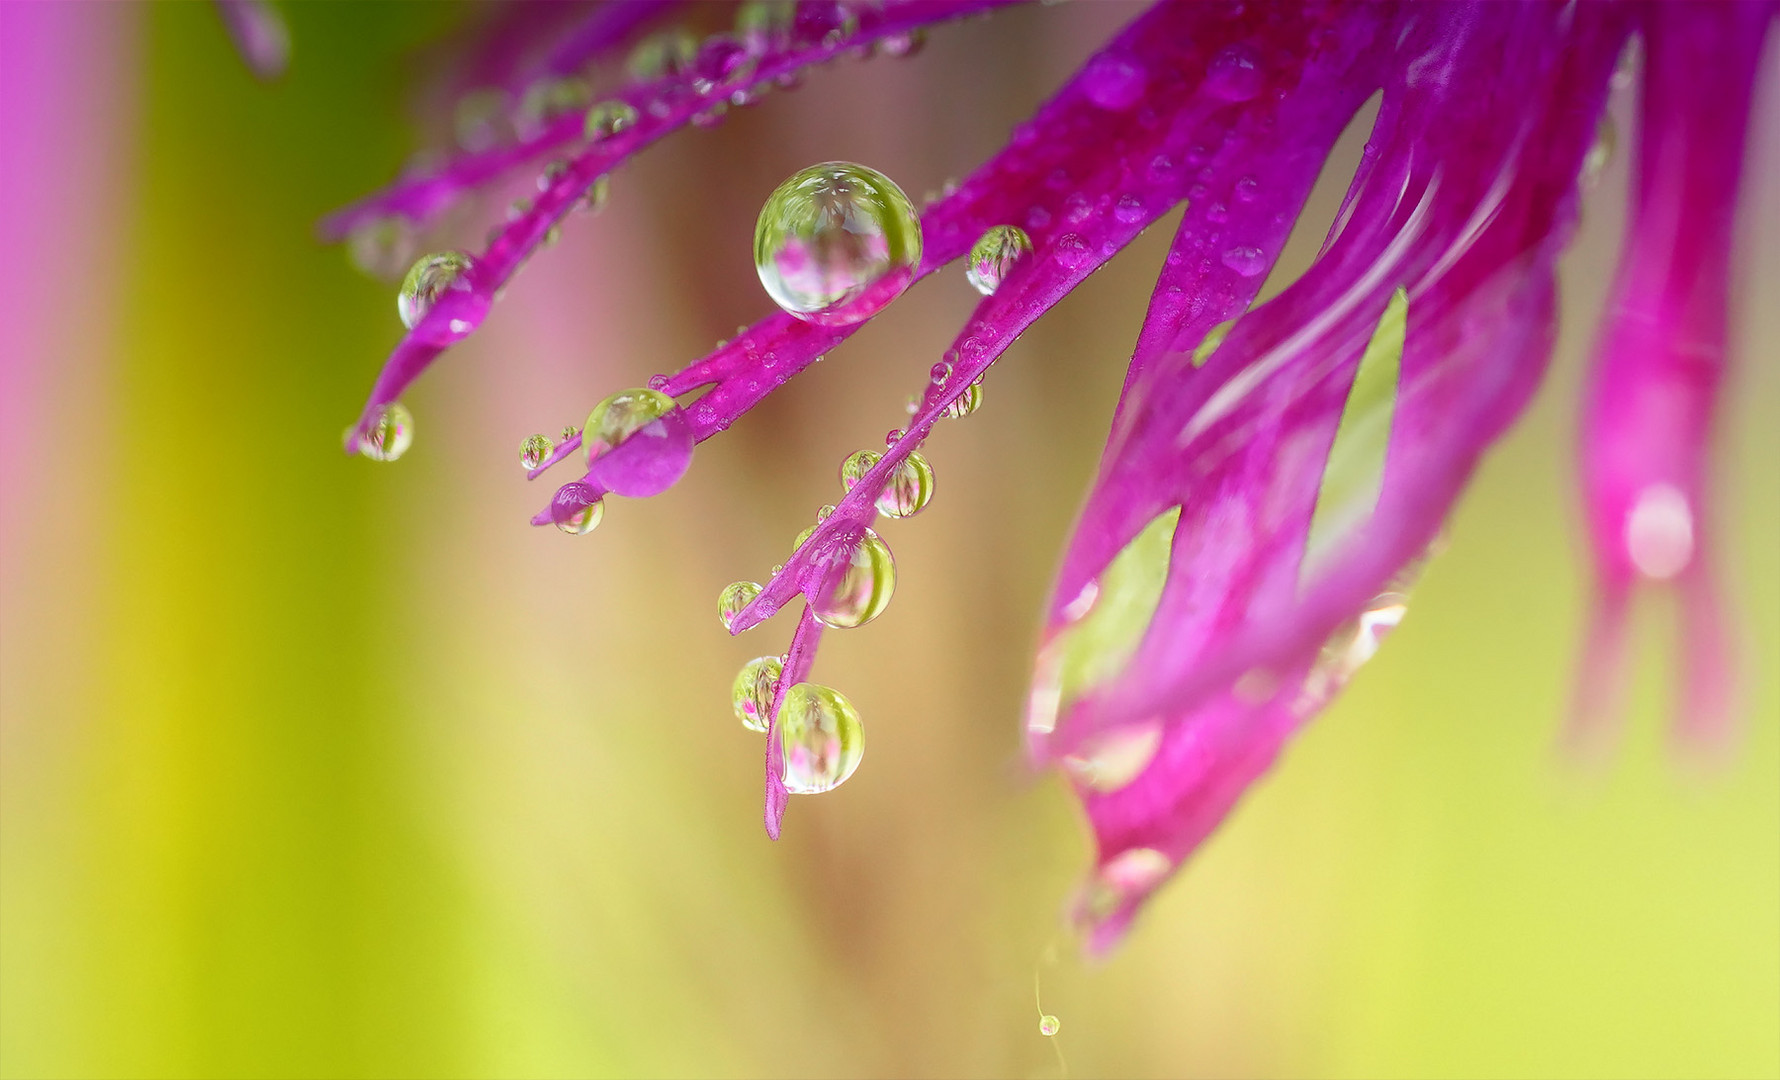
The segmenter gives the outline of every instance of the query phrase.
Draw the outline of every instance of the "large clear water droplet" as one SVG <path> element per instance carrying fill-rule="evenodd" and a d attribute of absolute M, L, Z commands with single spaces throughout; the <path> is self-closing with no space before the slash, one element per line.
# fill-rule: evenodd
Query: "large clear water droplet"
<path fill-rule="evenodd" d="M 948 418 L 962 418 L 975 412 L 982 405 L 983 395 L 980 383 L 973 382 L 945 408 L 943 415 Z"/>
<path fill-rule="evenodd" d="M 934 490 L 935 478 L 931 464 L 919 451 L 913 451 L 891 471 L 888 483 L 876 501 L 877 510 L 889 517 L 896 518 L 910 517 L 922 511 L 930 501 Z"/>
<path fill-rule="evenodd" d="M 584 535 L 593 531 L 603 519 L 603 500 L 595 489 L 583 482 L 577 481 L 565 485 L 559 489 L 553 498 L 553 508 L 557 529 L 571 535 Z"/>
<path fill-rule="evenodd" d="M 415 331 L 437 307 L 441 315 L 426 325 L 422 340 L 435 345 L 448 345 L 466 336 L 479 325 L 488 312 L 488 298 L 475 290 L 473 280 L 474 259 L 456 250 L 425 255 L 415 262 L 404 279 L 398 297 L 398 313 L 405 327 Z"/>
<path fill-rule="evenodd" d="M 1033 246 L 1028 234 L 1017 226 L 1001 225 L 987 230 L 978 240 L 970 252 L 966 268 L 967 279 L 978 292 L 986 296 L 994 294 L 1009 272 L 1032 251 Z"/>
<path fill-rule="evenodd" d="M 797 172 L 774 191 L 761 210 L 755 234 L 754 257 L 760 280 L 773 301 L 790 314 L 817 325 L 842 326 L 860 322 L 878 312 L 906 289 L 922 256 L 922 237 L 919 219 L 903 191 L 881 172 L 849 162 L 826 162 Z"/>
<path fill-rule="evenodd" d="M 528 472 L 538 468 L 553 452 L 555 445 L 549 436 L 540 433 L 528 436 L 520 445 L 520 459 L 522 467 Z"/>
<path fill-rule="evenodd" d="M 800 683 L 787 690 L 779 718 L 779 734 L 783 756 L 783 781 L 788 792 L 795 794 L 818 794 L 834 789 L 850 777 L 857 768 L 863 755 L 863 727 L 856 709 L 846 697 L 834 689 L 814 683 Z"/>
<path fill-rule="evenodd" d="M 779 656 L 763 656 L 750 661 L 741 668 L 732 686 L 732 705 L 736 716 L 747 729 L 763 733 L 767 730 L 773 701 L 782 673 L 783 662 Z"/>
<path fill-rule="evenodd" d="M 895 587 L 895 565 L 890 549 L 873 530 L 866 528 L 837 538 L 814 558 L 815 575 L 810 607 L 819 621 L 832 628 L 851 628 L 865 624 L 881 614 L 890 601 Z"/>
<path fill-rule="evenodd" d="M 762 586 L 758 583 L 750 581 L 737 581 L 728 585 L 720 592 L 718 600 L 719 617 L 726 629 L 732 628 L 736 618 L 762 591 Z"/>
<path fill-rule="evenodd" d="M 638 117 L 637 109 L 624 101 L 606 101 L 595 105 L 587 111 L 584 123 L 584 136 L 590 143 L 597 144 L 620 134 L 636 124 Z"/>
<path fill-rule="evenodd" d="M 873 450 L 860 450 L 849 456 L 842 464 L 840 475 L 844 488 L 849 491 L 873 468 L 882 457 L 881 453 Z"/>
<path fill-rule="evenodd" d="M 390 402 L 382 406 L 373 420 L 358 438 L 356 449 L 358 454 L 374 461 L 393 461 L 401 457 L 410 447 L 413 437 L 413 419 L 409 411 L 400 402 Z"/>
<path fill-rule="evenodd" d="M 678 480 L 690 465 L 694 443 L 691 426 L 683 410 L 668 395 L 646 388 L 633 388 L 611 395 L 594 408 L 582 431 L 591 478 L 607 490 L 630 497 L 644 497 L 660 493 Z"/>

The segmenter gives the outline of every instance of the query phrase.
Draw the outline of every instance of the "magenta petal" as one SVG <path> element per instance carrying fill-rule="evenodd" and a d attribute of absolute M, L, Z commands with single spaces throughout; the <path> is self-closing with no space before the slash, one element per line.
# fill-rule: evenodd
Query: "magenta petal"
<path fill-rule="evenodd" d="M 1599 593 L 1572 738 L 1608 724 L 1615 712 L 1607 684 L 1619 677 L 1627 595 L 1637 583 L 1672 583 L 1681 591 L 1685 647 L 1678 732 L 1707 739 L 1723 736 L 1729 711 L 1730 679 L 1712 578 L 1704 551 L 1709 431 L 1726 370 L 1727 305 L 1733 226 L 1754 81 L 1773 6 L 1765 4 L 1651 5 L 1644 10 L 1645 70 L 1641 124 L 1627 242 L 1596 356 L 1585 413 L 1582 458 Z"/>

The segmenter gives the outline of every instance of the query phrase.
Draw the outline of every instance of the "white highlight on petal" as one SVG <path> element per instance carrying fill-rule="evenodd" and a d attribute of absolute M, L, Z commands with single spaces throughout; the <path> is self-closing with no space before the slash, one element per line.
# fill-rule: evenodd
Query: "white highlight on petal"
<path fill-rule="evenodd" d="M 1638 495 L 1626 519 L 1624 530 L 1625 551 L 1640 575 L 1656 581 L 1670 580 L 1685 569 L 1692 560 L 1694 549 L 1694 516 L 1687 496 L 1676 486 L 1664 482 L 1646 486 Z"/>
<path fill-rule="evenodd" d="M 1111 732 L 1088 741 L 1076 752 L 1063 758 L 1063 767 L 1076 782 L 1095 791 L 1105 793 L 1125 787 L 1146 769 L 1154 758 L 1162 739 L 1161 723 L 1152 721 Z"/>

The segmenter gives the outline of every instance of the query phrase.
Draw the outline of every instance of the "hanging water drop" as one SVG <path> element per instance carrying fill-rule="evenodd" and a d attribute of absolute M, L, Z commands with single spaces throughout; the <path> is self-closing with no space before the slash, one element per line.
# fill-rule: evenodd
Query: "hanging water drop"
<path fill-rule="evenodd" d="M 627 130 L 637 122 L 638 114 L 635 108 L 626 102 L 613 100 L 596 104 L 587 111 L 584 123 L 584 136 L 590 143 L 598 144 Z"/>
<path fill-rule="evenodd" d="M 478 326 L 487 313 L 489 299 L 475 290 L 473 282 L 474 260 L 469 256 L 453 250 L 424 256 L 415 262 L 404 279 L 398 297 L 398 313 L 405 327 L 412 331 L 421 326 L 430 312 L 438 307 L 443 317 L 432 320 L 421 339 L 432 345 L 448 345 L 466 336 Z"/>
<path fill-rule="evenodd" d="M 520 459 L 522 467 L 528 472 L 539 468 L 554 450 L 554 444 L 550 437 L 540 432 L 527 437 L 522 443 L 520 449 Z"/>
<path fill-rule="evenodd" d="M 905 194 L 895 183 L 878 171 L 849 162 L 827 162 L 801 170 L 781 184 L 766 201 L 758 218 L 753 252 L 758 274 L 769 296 L 785 311 L 804 321 L 826 326 L 850 326 L 874 315 L 907 289 L 922 255 L 921 225 Z"/>
<path fill-rule="evenodd" d="M 782 674 L 783 662 L 779 656 L 763 656 L 750 661 L 741 668 L 732 685 L 732 706 L 736 716 L 746 728 L 752 731 L 764 733 L 768 728 L 772 704 Z"/>
<path fill-rule="evenodd" d="M 596 489 L 584 482 L 576 481 L 565 485 L 554 495 L 552 509 L 556 527 L 566 535 L 584 535 L 593 531 L 603 519 L 603 500 Z"/>
<path fill-rule="evenodd" d="M 1012 225 L 1000 225 L 987 230 L 977 241 L 969 254 L 966 269 L 967 280 L 983 296 L 993 295 L 1009 272 L 1031 252 L 1033 246 L 1029 236 L 1024 230 Z"/>
<path fill-rule="evenodd" d="M 925 508 L 931 500 L 934 488 L 934 472 L 928 460 L 919 451 L 913 451 L 892 469 L 887 484 L 876 500 L 876 508 L 888 517 L 905 518 L 913 516 Z"/>
<path fill-rule="evenodd" d="M 825 626 L 842 629 L 861 626 L 875 618 L 885 610 L 894 592 L 896 572 L 891 550 L 872 529 L 866 528 L 838 535 L 812 558 L 813 586 L 810 592 L 810 610 Z"/>
<path fill-rule="evenodd" d="M 881 453 L 871 450 L 860 450 L 849 456 L 841 466 L 840 475 L 844 488 L 850 491 L 882 457 Z"/>
<path fill-rule="evenodd" d="M 408 410 L 398 402 L 389 402 L 382 406 L 371 423 L 357 439 L 356 453 L 375 461 L 393 461 L 401 457 L 411 445 L 413 436 L 413 419 Z"/>
<path fill-rule="evenodd" d="M 682 476 L 690 464 L 694 443 L 693 432 L 684 412 L 669 396 L 647 388 L 634 388 L 611 395 L 593 409 L 583 430 L 590 477 L 606 489 L 624 496 L 643 497 L 663 492 Z"/>
<path fill-rule="evenodd" d="M 1060 1021 L 1055 1015 L 1045 1014 L 1040 1017 L 1038 1028 L 1040 1034 L 1046 1037 L 1054 1037 L 1060 1030 Z"/>
<path fill-rule="evenodd" d="M 794 685 L 786 692 L 779 718 L 779 735 L 783 758 L 783 783 L 790 794 L 816 794 L 826 792 L 846 781 L 858 767 L 863 753 L 863 727 L 856 709 L 846 697 L 832 688 L 808 682 Z"/>
<path fill-rule="evenodd" d="M 736 581 L 726 586 L 719 594 L 718 605 L 720 619 L 726 629 L 731 629 L 737 616 L 745 608 L 761 593 L 762 587 L 759 583 L 748 581 Z"/>
<path fill-rule="evenodd" d="M 973 382 L 945 408 L 943 415 L 948 418 L 961 418 L 972 414 L 982 405 L 982 390 L 979 382 Z"/>
<path fill-rule="evenodd" d="M 689 32 L 679 27 L 650 36 L 636 46 L 627 61 L 627 70 L 634 81 L 644 82 L 681 74 L 690 69 L 697 52 L 697 42 Z"/>

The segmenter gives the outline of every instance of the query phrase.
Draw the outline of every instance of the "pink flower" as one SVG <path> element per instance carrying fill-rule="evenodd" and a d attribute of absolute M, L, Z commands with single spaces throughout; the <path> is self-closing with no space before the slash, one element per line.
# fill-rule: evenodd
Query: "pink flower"
<path fill-rule="evenodd" d="M 850 224 L 815 246 L 793 236 L 762 269 L 799 296 L 846 284 L 849 315 L 774 312 L 707 356 L 602 403 L 586 430 L 526 444 L 532 477 L 586 447 L 586 466 L 532 520 L 583 533 L 598 523 L 604 494 L 652 495 L 677 481 L 702 443 L 849 335 L 912 280 L 968 256 L 971 279 L 986 295 L 883 450 L 848 459 L 846 492 L 767 581 L 725 590 L 724 624 L 740 634 L 801 597 L 806 606 L 786 655 L 756 660 L 738 685 L 739 713 L 766 730 L 766 826 L 777 837 L 789 791 L 827 790 L 858 766 L 858 723 L 842 696 L 807 681 L 822 632 L 869 621 L 891 597 L 895 565 L 873 529 L 878 515 L 918 512 L 932 483 L 919 447 L 936 422 L 974 409 L 984 375 L 1016 336 L 1159 217 L 1186 206 L 1139 337 L 1099 471 L 1061 563 L 1024 725 L 1033 761 L 1060 765 L 1082 801 L 1099 853 L 1075 909 L 1093 948 L 1106 948 L 1402 617 L 1415 573 L 1480 456 L 1517 417 L 1541 379 L 1555 330 L 1554 263 L 1572 234 L 1610 83 L 1638 42 L 1646 61 L 1631 230 L 1586 405 L 1585 485 L 1600 585 L 1575 730 L 1585 735 L 1607 712 L 1627 595 L 1642 585 L 1677 588 L 1685 621 L 1683 733 L 1722 740 L 1730 695 L 1707 545 L 1706 443 L 1724 366 L 1728 258 L 1752 85 L 1775 3 L 1159 3 L 1103 47 L 982 166 L 925 210 L 901 271 L 897 236 Z M 398 456 L 409 435 L 397 398 L 451 343 L 472 332 L 504 284 L 634 152 L 686 124 L 709 125 L 815 64 L 856 53 L 907 51 L 926 26 L 997 7 L 993 0 L 745 6 L 734 36 L 649 38 L 636 55 L 634 80 L 597 102 L 579 73 L 672 4 L 607 4 L 580 19 L 516 8 L 475 62 L 462 151 L 327 220 L 324 232 L 383 254 L 479 185 L 549 158 L 537 195 L 477 252 L 424 258 L 404 288 L 405 335 L 379 376 L 347 446 L 381 458 Z M 1320 256 L 1302 278 L 1263 305 L 1254 301 L 1338 135 L 1370 96 L 1383 93 L 1366 154 Z M 895 271 L 837 277 L 834 253 Z"/>

